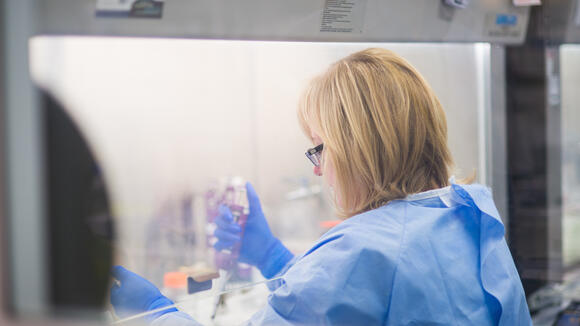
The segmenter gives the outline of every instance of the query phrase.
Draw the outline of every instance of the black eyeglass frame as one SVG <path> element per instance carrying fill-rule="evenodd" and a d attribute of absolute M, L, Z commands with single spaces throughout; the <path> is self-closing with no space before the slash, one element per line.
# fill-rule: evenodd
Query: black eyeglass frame
<path fill-rule="evenodd" d="M 319 145 L 313 148 L 308 149 L 305 154 L 310 161 L 315 165 L 313 166 L 319 167 L 320 165 L 322 152 L 324 145 L 322 144 Z"/>

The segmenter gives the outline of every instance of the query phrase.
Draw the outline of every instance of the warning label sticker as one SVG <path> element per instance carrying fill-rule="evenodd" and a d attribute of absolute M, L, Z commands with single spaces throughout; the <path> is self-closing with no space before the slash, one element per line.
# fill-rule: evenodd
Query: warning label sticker
<path fill-rule="evenodd" d="M 517 38 L 522 36 L 525 31 L 525 26 L 523 22 L 523 18 L 520 14 L 514 13 L 488 13 L 486 16 L 486 22 L 485 26 L 486 30 L 486 34 L 491 37 L 510 38 Z"/>
<path fill-rule="evenodd" d="M 366 0 L 326 0 L 322 14 L 320 29 L 320 32 L 341 33 L 362 33 L 363 29 L 366 4 Z"/>

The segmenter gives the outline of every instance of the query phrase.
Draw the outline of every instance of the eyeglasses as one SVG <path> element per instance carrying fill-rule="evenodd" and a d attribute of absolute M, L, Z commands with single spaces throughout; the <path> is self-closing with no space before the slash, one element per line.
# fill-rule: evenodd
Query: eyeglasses
<path fill-rule="evenodd" d="M 324 144 L 321 144 L 313 148 L 307 150 L 306 155 L 309 160 L 317 167 L 321 166 L 320 165 L 322 155 L 323 145 Z"/>

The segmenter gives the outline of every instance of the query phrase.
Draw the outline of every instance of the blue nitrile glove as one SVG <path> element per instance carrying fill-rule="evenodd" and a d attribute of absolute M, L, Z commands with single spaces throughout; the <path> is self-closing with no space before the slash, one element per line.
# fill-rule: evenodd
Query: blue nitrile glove
<path fill-rule="evenodd" d="M 259 199 L 254 189 L 249 182 L 246 186 L 249 205 L 249 214 L 246 223 L 243 238 L 241 242 L 239 261 L 256 266 L 266 278 L 270 278 L 277 274 L 294 256 L 272 233 L 264 216 Z M 231 212 L 227 206 L 220 206 L 220 214 L 215 220 L 217 228 L 214 234 L 219 240 L 214 246 L 217 250 L 230 249 L 240 241 L 241 228 L 234 222 Z"/>
<path fill-rule="evenodd" d="M 111 303 L 115 309 L 115 313 L 122 318 L 128 317 L 132 315 L 160 308 L 166 306 L 173 305 L 173 302 L 161 294 L 157 287 L 144 278 L 120 266 L 115 266 L 112 271 L 113 277 L 119 281 L 120 285 L 115 282 L 112 287 L 110 299 Z M 167 313 L 177 311 L 177 308 L 168 308 L 168 309 L 145 316 L 145 320 L 152 321 Z"/>

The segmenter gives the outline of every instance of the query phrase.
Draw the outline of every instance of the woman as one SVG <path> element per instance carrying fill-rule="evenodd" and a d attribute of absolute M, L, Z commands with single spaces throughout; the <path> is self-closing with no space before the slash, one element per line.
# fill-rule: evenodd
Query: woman
<path fill-rule="evenodd" d="M 449 176 L 452 159 L 447 144 L 447 129 L 444 111 L 433 92 L 421 76 L 410 64 L 390 51 L 382 49 L 368 49 L 349 56 L 335 63 L 324 73 L 313 80 L 303 95 L 298 111 L 301 127 L 315 146 L 306 153 L 314 165 L 314 174 L 322 176 L 333 190 L 337 213 L 346 220 L 322 236 L 304 255 L 294 257 L 270 231 L 255 191 L 248 185 L 250 212 L 243 239 L 227 208 L 223 210 L 217 224 L 218 249 L 228 248 L 241 241 L 240 260 L 258 267 L 266 278 L 282 274 L 282 281 L 273 287 L 266 306 L 252 317 L 248 324 L 288 325 L 292 324 L 393 325 L 532 325 L 522 286 L 504 238 L 504 228 L 489 191 L 480 185 L 458 185 Z M 119 267 L 116 276 L 124 284 L 138 284 L 137 288 L 147 288 L 154 302 L 151 306 L 143 303 L 139 309 L 146 310 L 171 303 L 137 276 Z M 184 313 L 170 311 L 156 314 L 155 324 L 193 322 Z M 130 297 L 122 285 L 113 289 L 112 302 Z"/>

